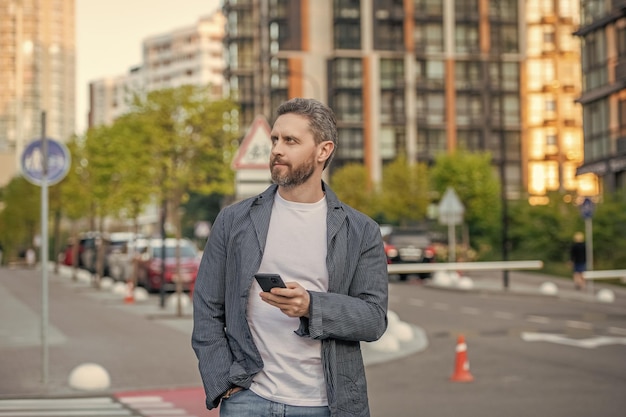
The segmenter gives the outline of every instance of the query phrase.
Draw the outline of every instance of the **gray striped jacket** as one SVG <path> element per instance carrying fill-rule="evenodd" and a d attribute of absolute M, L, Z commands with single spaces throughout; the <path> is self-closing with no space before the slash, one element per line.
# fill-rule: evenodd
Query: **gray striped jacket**
<path fill-rule="evenodd" d="M 388 281 L 385 255 L 379 226 L 370 218 L 342 203 L 327 185 L 322 182 L 326 195 L 328 208 L 327 221 L 327 265 L 329 276 L 329 292 L 310 292 L 310 318 L 301 318 L 299 328 L 294 330 L 300 336 L 322 341 L 322 360 L 331 416 L 369 416 L 366 381 L 359 341 L 374 341 L 382 336 L 387 326 Z M 249 387 L 254 376 L 264 365 L 253 340 L 246 318 L 247 299 L 254 275 L 260 266 L 268 231 L 270 217 L 277 186 L 273 184 L 263 193 L 223 209 L 217 217 L 205 248 L 194 290 L 194 322 L 192 345 L 197 357 L 206 395 L 206 404 L 209 409 L 217 407 L 221 395 L 232 386 Z"/>

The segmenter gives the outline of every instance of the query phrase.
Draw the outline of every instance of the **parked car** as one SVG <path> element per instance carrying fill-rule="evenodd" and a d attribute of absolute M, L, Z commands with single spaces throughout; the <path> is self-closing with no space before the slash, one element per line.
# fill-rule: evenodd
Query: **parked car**
<path fill-rule="evenodd" d="M 431 263 L 435 261 L 435 251 L 427 230 L 415 228 L 398 227 L 392 226 L 384 225 L 380 227 L 383 238 L 384 246 L 388 264 L 407 263 Z M 432 274 L 430 271 L 415 274 L 422 279 L 430 278 Z M 406 281 L 411 274 L 400 274 L 398 278 L 402 281 Z"/>
<path fill-rule="evenodd" d="M 163 241 L 160 239 L 150 239 L 139 257 L 138 266 L 137 285 L 144 287 L 150 292 L 156 292 L 161 290 L 161 272 L 164 264 L 165 268 L 164 277 L 165 291 L 174 291 L 176 288 L 176 279 L 179 278 L 182 282 L 184 291 L 190 291 L 195 282 L 200 262 L 200 253 L 194 243 L 186 239 L 182 239 L 178 240 L 180 247 L 180 276 L 177 272 L 177 265 L 176 252 L 177 240 L 172 238 L 165 239 L 165 262 L 163 262 Z"/>
<path fill-rule="evenodd" d="M 84 269 L 92 273 L 94 273 L 96 269 L 96 260 L 97 253 L 96 249 L 98 240 L 104 236 L 97 232 L 86 232 L 79 235 L 78 253 L 78 258 L 77 267 Z M 71 242 L 67 244 L 62 257 L 62 264 L 69 266 L 73 266 L 73 243 Z"/>

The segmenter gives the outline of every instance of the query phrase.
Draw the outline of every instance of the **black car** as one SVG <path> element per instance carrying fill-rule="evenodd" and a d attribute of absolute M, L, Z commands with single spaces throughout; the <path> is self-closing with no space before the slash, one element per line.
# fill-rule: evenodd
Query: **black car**
<path fill-rule="evenodd" d="M 431 263 L 435 261 L 435 255 L 431 240 L 428 231 L 423 229 L 402 227 L 386 226 L 381 226 L 381 233 L 383 238 L 388 264 L 407 263 Z M 433 274 L 430 272 L 416 273 L 422 279 L 430 278 Z M 400 274 L 400 280 L 403 281 L 407 280 L 410 274 Z"/>

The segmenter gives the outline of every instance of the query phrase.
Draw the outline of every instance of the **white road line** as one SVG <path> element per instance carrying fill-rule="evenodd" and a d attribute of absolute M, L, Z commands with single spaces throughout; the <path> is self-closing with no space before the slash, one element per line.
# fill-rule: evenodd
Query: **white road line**
<path fill-rule="evenodd" d="M 549 318 L 542 316 L 537 316 L 531 315 L 526 318 L 527 321 L 534 323 L 542 324 L 546 324 L 550 323 L 551 320 Z"/>
<path fill-rule="evenodd" d="M 495 318 L 504 319 L 505 319 L 509 320 L 514 318 L 514 316 L 512 313 L 506 312 L 497 311 L 493 313 L 493 314 Z"/>
<path fill-rule="evenodd" d="M 571 321 L 566 321 L 566 326 L 568 327 L 580 329 L 584 329 L 588 330 L 593 328 L 593 325 L 589 323 L 585 322 L 577 321 L 573 321 L 569 320 Z"/>
<path fill-rule="evenodd" d="M 621 335 L 626 335 L 626 329 L 622 328 L 614 327 L 609 327 L 608 330 L 609 333 Z"/>
<path fill-rule="evenodd" d="M 420 299 L 409 299 L 408 303 L 413 306 L 416 306 L 421 307 L 425 305 L 424 301 Z"/>
<path fill-rule="evenodd" d="M 460 311 L 462 312 L 460 313 L 471 315 L 478 315 L 480 314 L 480 310 L 476 308 L 472 307 L 461 307 Z"/>

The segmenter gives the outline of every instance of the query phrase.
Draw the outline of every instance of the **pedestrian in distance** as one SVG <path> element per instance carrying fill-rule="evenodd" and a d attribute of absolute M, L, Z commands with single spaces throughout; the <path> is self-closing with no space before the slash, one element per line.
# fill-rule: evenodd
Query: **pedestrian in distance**
<path fill-rule="evenodd" d="M 322 178 L 323 171 L 329 164 L 337 148 L 336 120 L 332 109 L 313 99 L 294 98 L 280 105 L 271 132 L 270 170 L 273 183 L 261 194 L 226 207 L 218 214 L 204 250 L 193 294 L 193 325 L 192 341 L 205 391 L 207 408 L 220 407 L 220 417 L 245 417 L 274 415 L 270 410 L 281 410 L 282 415 L 317 417 L 370 416 L 360 341 L 377 341 L 387 328 L 388 281 L 386 260 L 379 225 L 370 218 L 341 202 Z M 263 291 L 254 276 L 259 273 L 280 274 L 286 287 Z"/>
<path fill-rule="evenodd" d="M 585 288 L 585 280 L 583 277 L 583 273 L 586 269 L 586 247 L 584 241 L 584 236 L 582 232 L 576 232 L 573 238 L 573 242 L 570 248 L 570 261 L 572 266 L 574 283 L 577 290 L 581 290 Z"/>

